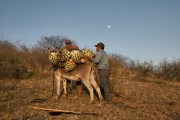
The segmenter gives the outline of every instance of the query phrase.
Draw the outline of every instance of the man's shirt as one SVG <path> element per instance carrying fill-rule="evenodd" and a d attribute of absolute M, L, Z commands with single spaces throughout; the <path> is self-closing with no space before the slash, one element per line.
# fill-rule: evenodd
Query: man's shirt
<path fill-rule="evenodd" d="M 97 69 L 109 69 L 108 57 L 105 51 L 103 50 L 99 50 L 97 53 L 95 58 L 90 58 L 91 61 L 97 64 Z"/>

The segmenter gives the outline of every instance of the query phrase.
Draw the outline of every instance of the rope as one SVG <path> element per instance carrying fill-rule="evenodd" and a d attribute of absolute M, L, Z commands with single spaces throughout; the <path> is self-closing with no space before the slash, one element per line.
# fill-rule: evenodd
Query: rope
<path fill-rule="evenodd" d="M 51 96 L 49 98 L 46 98 L 46 99 L 36 98 L 36 99 L 34 99 L 31 101 L 31 103 L 42 103 L 45 102 L 48 99 L 52 98 L 54 92 L 54 72 L 53 72 L 53 79 L 52 79 L 53 89 L 52 89 L 52 93 Z M 54 71 L 54 70 L 53 70 Z"/>

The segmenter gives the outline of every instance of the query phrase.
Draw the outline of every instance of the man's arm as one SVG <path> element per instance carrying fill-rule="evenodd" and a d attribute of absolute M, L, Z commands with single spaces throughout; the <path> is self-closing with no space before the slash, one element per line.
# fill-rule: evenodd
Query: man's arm
<path fill-rule="evenodd" d="M 102 53 L 101 52 L 97 52 L 96 57 L 94 58 L 90 58 L 91 61 L 95 63 L 99 63 L 102 57 Z"/>

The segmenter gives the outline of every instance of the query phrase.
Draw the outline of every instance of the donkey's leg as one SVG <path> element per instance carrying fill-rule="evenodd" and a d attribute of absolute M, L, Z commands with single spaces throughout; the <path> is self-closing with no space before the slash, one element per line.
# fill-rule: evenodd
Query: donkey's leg
<path fill-rule="evenodd" d="M 64 95 L 67 96 L 67 87 L 66 83 L 67 85 L 67 80 L 62 78 L 63 80 L 63 85 L 64 91 Z"/>
<path fill-rule="evenodd" d="M 55 76 L 57 88 L 57 100 L 60 96 L 60 88 L 61 80 L 60 76 L 56 75 Z"/>
<path fill-rule="evenodd" d="M 99 97 L 99 100 L 102 101 L 103 99 L 103 97 L 101 93 L 100 88 L 97 83 L 94 76 L 93 72 L 91 72 L 90 75 L 90 82 L 93 86 L 97 92 Z"/>
<path fill-rule="evenodd" d="M 83 79 L 83 82 L 88 89 L 90 93 L 90 103 L 93 103 L 94 99 L 93 90 L 93 88 L 89 81 L 85 80 L 85 82 Z"/>

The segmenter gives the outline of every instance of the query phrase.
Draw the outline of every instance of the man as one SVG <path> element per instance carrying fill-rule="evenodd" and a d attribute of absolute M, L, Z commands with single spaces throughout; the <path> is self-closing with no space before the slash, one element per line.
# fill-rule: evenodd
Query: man
<path fill-rule="evenodd" d="M 77 46 L 72 45 L 72 42 L 71 41 L 67 39 L 65 42 L 66 46 L 63 48 L 69 51 L 75 50 L 79 50 L 79 47 Z M 82 86 L 81 81 L 77 81 L 76 84 L 77 95 L 80 96 L 82 93 Z M 67 81 L 67 92 L 70 93 L 71 92 L 70 87 L 70 82 L 72 81 L 68 80 Z"/>
<path fill-rule="evenodd" d="M 79 47 L 77 46 L 72 45 L 72 42 L 71 41 L 67 39 L 66 42 L 65 40 L 66 46 L 63 48 L 69 51 L 75 50 L 79 50 Z"/>
<path fill-rule="evenodd" d="M 88 56 L 87 57 L 89 60 L 97 64 L 98 73 L 100 77 L 101 84 L 100 88 L 101 86 L 101 90 L 106 102 L 111 102 L 111 98 L 109 86 L 108 82 L 109 78 L 109 68 L 108 57 L 105 51 L 104 52 L 105 45 L 101 42 L 99 42 L 96 46 L 95 44 L 96 50 L 97 52 L 96 57 L 92 58 Z"/>

